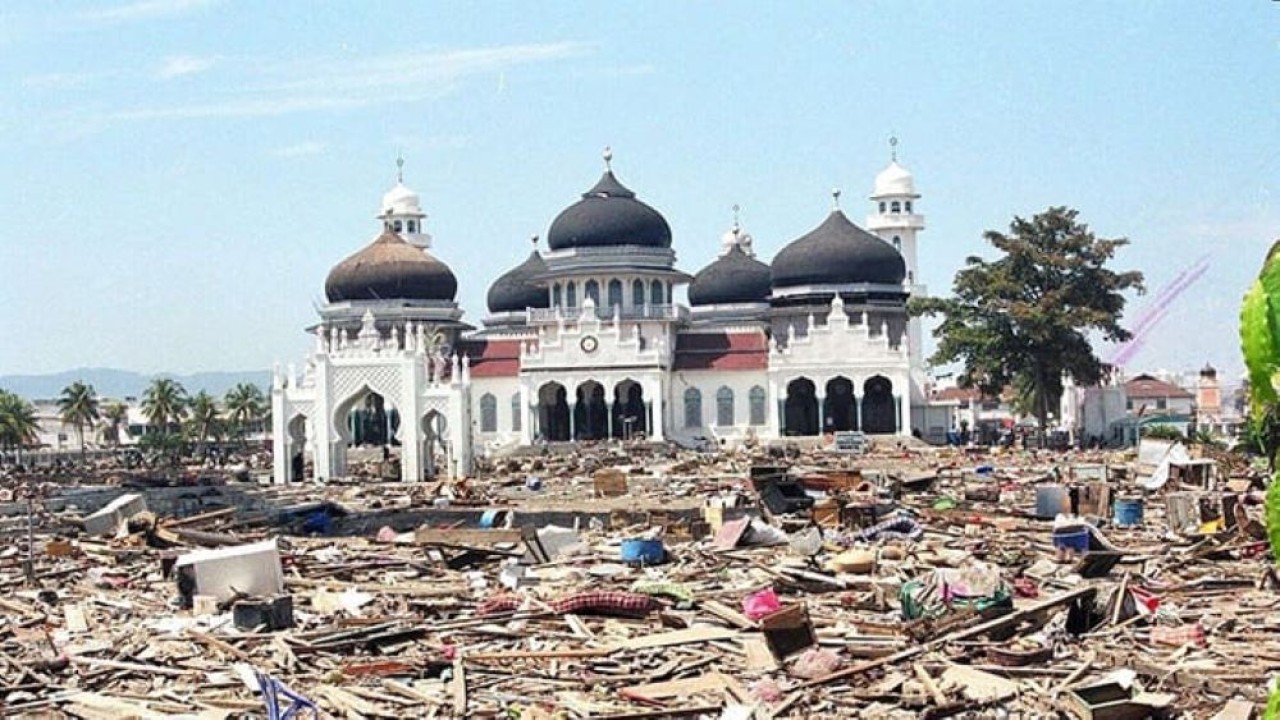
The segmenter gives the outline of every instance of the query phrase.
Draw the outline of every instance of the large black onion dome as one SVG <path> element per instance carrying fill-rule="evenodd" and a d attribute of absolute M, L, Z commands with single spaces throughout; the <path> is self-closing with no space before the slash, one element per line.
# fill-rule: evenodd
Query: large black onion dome
<path fill-rule="evenodd" d="M 337 264 L 329 273 L 324 287 L 329 302 L 380 300 L 409 300 L 454 301 L 457 289 L 457 280 L 449 267 L 435 257 L 403 240 L 399 235 L 388 229 L 369 245 Z"/>
<path fill-rule="evenodd" d="M 688 287 L 688 298 L 691 305 L 698 306 L 723 304 L 764 302 L 768 300 L 771 288 L 771 271 L 768 265 L 748 255 L 737 245 L 732 245 L 726 254 L 718 258 L 696 274 Z"/>
<path fill-rule="evenodd" d="M 900 253 L 885 241 L 856 226 L 839 210 L 835 210 L 817 228 L 787 245 L 775 257 L 771 265 L 772 284 L 774 288 L 813 285 L 879 284 L 886 285 L 900 285 L 906 275 L 905 263 Z"/>
<path fill-rule="evenodd" d="M 491 313 L 514 312 L 521 312 L 529 308 L 546 308 L 550 306 L 549 294 L 547 289 L 535 283 L 534 278 L 546 272 L 548 267 L 540 254 L 535 249 L 526 260 L 498 278 L 490 287 L 487 297 L 488 308 Z"/>
<path fill-rule="evenodd" d="M 548 233 L 548 243 L 551 250 L 624 245 L 666 248 L 671 247 L 671 231 L 667 222 L 660 213 L 636 198 L 635 193 L 621 184 L 610 170 L 606 172 L 592 189 L 582 195 L 582 199 L 562 211 L 552 223 Z"/>

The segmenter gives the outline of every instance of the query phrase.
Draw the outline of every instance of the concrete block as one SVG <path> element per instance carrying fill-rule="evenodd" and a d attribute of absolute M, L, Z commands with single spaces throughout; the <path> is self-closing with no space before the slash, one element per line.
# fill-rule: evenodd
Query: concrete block
<path fill-rule="evenodd" d="M 139 494 L 129 493 L 118 497 L 97 511 L 84 518 L 83 523 L 87 534 L 91 536 L 112 536 L 116 534 L 121 526 L 132 518 L 147 511 L 147 505 L 145 499 Z"/>
<path fill-rule="evenodd" d="M 179 588 L 186 595 L 212 595 L 222 603 L 240 594 L 261 597 L 275 596 L 283 593 L 284 583 L 279 551 L 275 539 L 252 544 L 195 551 L 179 557 L 175 564 L 175 571 L 179 577 Z"/>

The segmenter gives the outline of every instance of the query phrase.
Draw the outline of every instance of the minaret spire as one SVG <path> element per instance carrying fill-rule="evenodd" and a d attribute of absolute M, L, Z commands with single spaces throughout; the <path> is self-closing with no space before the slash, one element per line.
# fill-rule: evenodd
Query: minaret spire
<path fill-rule="evenodd" d="M 897 159 L 896 148 L 898 144 L 898 137 L 890 135 L 892 136 L 889 139 L 889 143 L 891 151 L 891 161 L 896 163 Z"/>
<path fill-rule="evenodd" d="M 403 183 L 403 168 L 405 163 L 402 152 L 398 152 L 396 163 L 397 167 L 397 183 Z"/>
<path fill-rule="evenodd" d="M 607 171 L 610 172 L 612 171 L 611 162 L 613 158 L 613 154 L 610 146 L 605 146 L 603 153 L 603 158 L 605 162 Z"/>
<path fill-rule="evenodd" d="M 735 233 L 740 229 L 740 206 L 736 203 L 732 206 L 733 214 L 733 229 Z"/>

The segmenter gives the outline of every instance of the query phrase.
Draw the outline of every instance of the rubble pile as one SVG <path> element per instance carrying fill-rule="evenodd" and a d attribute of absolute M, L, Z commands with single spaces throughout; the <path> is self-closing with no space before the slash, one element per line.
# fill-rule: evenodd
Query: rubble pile
<path fill-rule="evenodd" d="M 1180 446 L 1145 447 L 1136 457 L 1113 453 L 981 452 L 888 444 L 857 455 L 824 450 L 718 453 L 604 447 L 503 459 L 467 482 L 260 488 L 260 507 L 202 507 L 188 513 L 154 510 L 145 490 L 123 491 L 91 508 L 35 509 L 3 521 L 10 541 L 0 555 L 0 698 L 5 716 L 98 718 L 379 717 L 659 718 L 915 717 L 1260 718 L 1270 676 L 1280 667 L 1280 597 L 1262 518 L 1260 484 L 1245 465 L 1193 456 Z"/>

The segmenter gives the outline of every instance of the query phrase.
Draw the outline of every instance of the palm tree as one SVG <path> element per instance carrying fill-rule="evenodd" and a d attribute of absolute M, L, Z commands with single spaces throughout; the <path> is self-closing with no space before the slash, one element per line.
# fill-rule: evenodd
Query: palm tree
<path fill-rule="evenodd" d="M 178 426 L 186 413 L 188 398 L 185 388 L 175 380 L 168 378 L 156 378 L 146 390 L 143 397 L 142 408 L 150 426 L 158 433 L 169 433 Z"/>
<path fill-rule="evenodd" d="M 99 419 L 99 401 L 93 386 L 86 384 L 81 381 L 77 381 L 64 388 L 57 404 L 60 411 L 60 418 L 64 425 L 71 425 L 75 428 L 82 458 L 86 455 L 86 449 L 84 438 L 84 430 L 86 426 L 91 426 Z"/>
<path fill-rule="evenodd" d="M 243 447 L 248 427 L 264 417 L 266 410 L 266 400 L 261 390 L 255 385 L 251 383 L 240 383 L 226 393 L 224 403 L 228 417 Z"/>
<path fill-rule="evenodd" d="M 37 442 L 38 424 L 34 407 L 18 395 L 0 389 L 0 448 L 15 449 L 20 453 L 21 447 Z"/>
<path fill-rule="evenodd" d="M 192 398 L 189 405 L 190 417 L 188 421 L 190 429 L 197 440 L 200 454 L 205 455 L 208 437 L 215 433 L 219 422 L 219 412 L 216 401 L 212 396 L 202 390 Z"/>
<path fill-rule="evenodd" d="M 114 447 L 119 446 L 119 435 L 121 427 L 127 423 L 128 417 L 128 407 L 124 402 L 114 401 L 102 405 L 101 412 L 102 419 L 107 423 L 104 427 L 104 434 L 108 443 Z"/>

